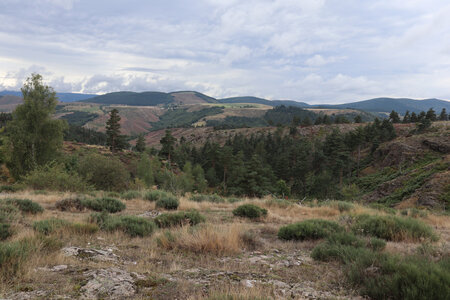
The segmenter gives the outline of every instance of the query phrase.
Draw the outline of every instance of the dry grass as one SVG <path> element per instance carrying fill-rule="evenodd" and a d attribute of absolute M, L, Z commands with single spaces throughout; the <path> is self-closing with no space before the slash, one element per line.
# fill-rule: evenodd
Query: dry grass
<path fill-rule="evenodd" d="M 176 249 L 180 250 L 184 250 L 196 253 L 208 253 L 217 255 L 234 254 L 241 252 L 244 245 L 242 236 L 244 232 L 244 227 L 239 224 L 233 224 L 231 225 L 210 225 L 193 227 L 187 226 L 168 231 L 164 231 L 157 237 L 158 245 L 162 248 L 168 250 Z"/>

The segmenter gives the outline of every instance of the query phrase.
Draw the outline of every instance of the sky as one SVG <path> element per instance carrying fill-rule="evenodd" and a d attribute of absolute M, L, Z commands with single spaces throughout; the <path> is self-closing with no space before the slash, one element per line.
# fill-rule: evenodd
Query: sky
<path fill-rule="evenodd" d="M 217 98 L 249 95 L 273 99 L 288 99 L 312 103 L 343 103 L 384 96 L 397 97 L 450 99 L 450 1 L 444 0 L 245 0 L 0 0 L 0 90 L 18 90 L 33 72 L 43 75 L 45 82 L 59 92 L 104 93 L 118 91 L 169 91 L 195 90 Z"/>

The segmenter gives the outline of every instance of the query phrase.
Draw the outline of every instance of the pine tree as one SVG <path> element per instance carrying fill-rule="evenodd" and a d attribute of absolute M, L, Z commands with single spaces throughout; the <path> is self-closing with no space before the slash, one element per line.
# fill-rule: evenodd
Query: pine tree
<path fill-rule="evenodd" d="M 354 123 L 362 123 L 362 119 L 361 115 L 356 115 L 354 119 Z"/>
<path fill-rule="evenodd" d="M 393 110 L 392 110 L 390 114 L 389 119 L 392 123 L 400 123 L 400 118 L 397 112 Z"/>
<path fill-rule="evenodd" d="M 426 115 L 426 119 L 430 120 L 431 121 L 436 121 L 437 117 L 436 119 L 436 114 L 434 110 L 432 109 L 434 108 L 430 108 L 427 112 Z"/>
<path fill-rule="evenodd" d="M 413 124 L 414 123 L 418 122 L 418 117 L 414 111 L 413 113 L 412 111 L 410 120 Z"/>
<path fill-rule="evenodd" d="M 106 123 L 107 144 L 112 152 L 122 151 L 125 147 L 124 137 L 120 134 L 120 123 L 119 123 L 121 119 L 120 117 L 117 109 L 113 109 L 110 113 L 110 117 Z"/>
<path fill-rule="evenodd" d="M 56 94 L 52 88 L 43 84 L 41 75 L 37 74 L 33 74 L 27 80 L 21 90 L 22 91 L 24 103 L 17 106 L 12 115 L 12 120 L 7 125 L 6 129 L 8 140 L 6 144 L 7 162 L 8 167 L 15 178 L 19 178 L 23 175 L 39 166 L 44 165 L 56 157 L 58 151 L 62 148 L 63 140 L 63 132 L 67 125 L 63 120 L 56 120 L 52 118 L 57 102 Z"/>
<path fill-rule="evenodd" d="M 408 109 L 405 113 L 405 114 L 403 118 L 402 123 L 409 123 L 411 122 L 411 118 L 409 110 Z"/>
<path fill-rule="evenodd" d="M 441 121 L 447 121 L 448 119 L 448 114 L 446 113 L 446 109 L 444 108 L 442 108 L 442 110 L 440 114 L 439 119 Z"/>
<path fill-rule="evenodd" d="M 165 136 L 160 140 L 162 147 L 159 153 L 161 155 L 167 158 L 170 162 L 174 152 L 174 147 L 177 140 L 175 137 L 173 137 L 170 130 L 166 130 L 165 132 Z"/>
<path fill-rule="evenodd" d="M 144 152 L 146 148 L 145 139 L 143 134 L 140 134 L 136 142 L 136 146 L 135 148 L 137 152 Z"/>

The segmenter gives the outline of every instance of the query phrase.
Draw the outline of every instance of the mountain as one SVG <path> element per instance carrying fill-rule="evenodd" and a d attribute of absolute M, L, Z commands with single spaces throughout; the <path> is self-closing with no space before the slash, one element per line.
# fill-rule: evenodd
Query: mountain
<path fill-rule="evenodd" d="M 16 96 L 12 95 L 3 95 L 5 96 L 0 96 L 0 112 L 9 112 L 13 111 L 15 107 L 23 102 L 21 97 Z"/>
<path fill-rule="evenodd" d="M 143 92 L 139 93 L 133 92 L 119 92 L 109 93 L 80 101 L 85 102 L 103 104 L 118 104 L 134 106 L 155 106 L 163 104 L 170 104 L 185 105 L 190 104 L 213 103 L 217 103 L 216 99 L 195 91 L 180 91 L 176 92 L 167 93 L 159 92 Z"/>
<path fill-rule="evenodd" d="M 90 98 L 91 98 L 97 95 L 93 94 L 90 94 L 72 93 L 56 93 L 56 95 L 61 102 L 74 102 L 79 101 Z M 5 91 L 0 91 L 0 96 L 9 95 L 15 96 L 22 97 L 22 92 L 18 91 L 11 91 L 3 90 Z"/>
<path fill-rule="evenodd" d="M 276 106 L 283 105 L 288 106 L 305 107 L 309 107 L 310 105 L 304 102 L 300 102 L 291 100 L 269 100 L 261 98 L 250 96 L 243 96 L 241 97 L 235 97 L 219 99 L 219 103 L 244 103 L 261 104 L 271 106 Z"/>
<path fill-rule="evenodd" d="M 417 112 L 426 111 L 430 108 L 433 108 L 438 114 L 444 107 L 448 112 L 450 109 L 450 102 L 445 100 L 433 99 L 420 100 L 405 98 L 376 98 L 362 101 L 343 104 L 337 105 L 314 105 L 314 107 L 321 108 L 332 108 L 336 109 L 345 108 L 349 108 L 367 111 L 370 112 L 390 112 L 394 110 L 403 115 L 408 109 L 411 112 Z"/>

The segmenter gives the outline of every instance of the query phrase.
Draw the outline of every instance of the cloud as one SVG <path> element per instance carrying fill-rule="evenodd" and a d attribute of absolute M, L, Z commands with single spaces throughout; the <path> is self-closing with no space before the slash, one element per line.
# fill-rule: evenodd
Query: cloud
<path fill-rule="evenodd" d="M 193 89 L 218 97 L 253 95 L 277 99 L 292 99 L 310 102 L 339 102 L 385 95 L 450 98 L 448 83 L 450 76 L 450 41 L 444 38 L 450 34 L 449 5 L 445 0 L 416 1 L 376 0 L 363 4 L 356 1 L 294 0 L 259 0 L 239 1 L 231 0 L 169 1 L 131 1 L 45 0 L 27 1 L 5 0 L 0 2 L 0 89 L 18 89 L 32 72 L 40 72 L 58 91 L 100 93 L 122 90 L 159 90 L 164 91 Z"/>

